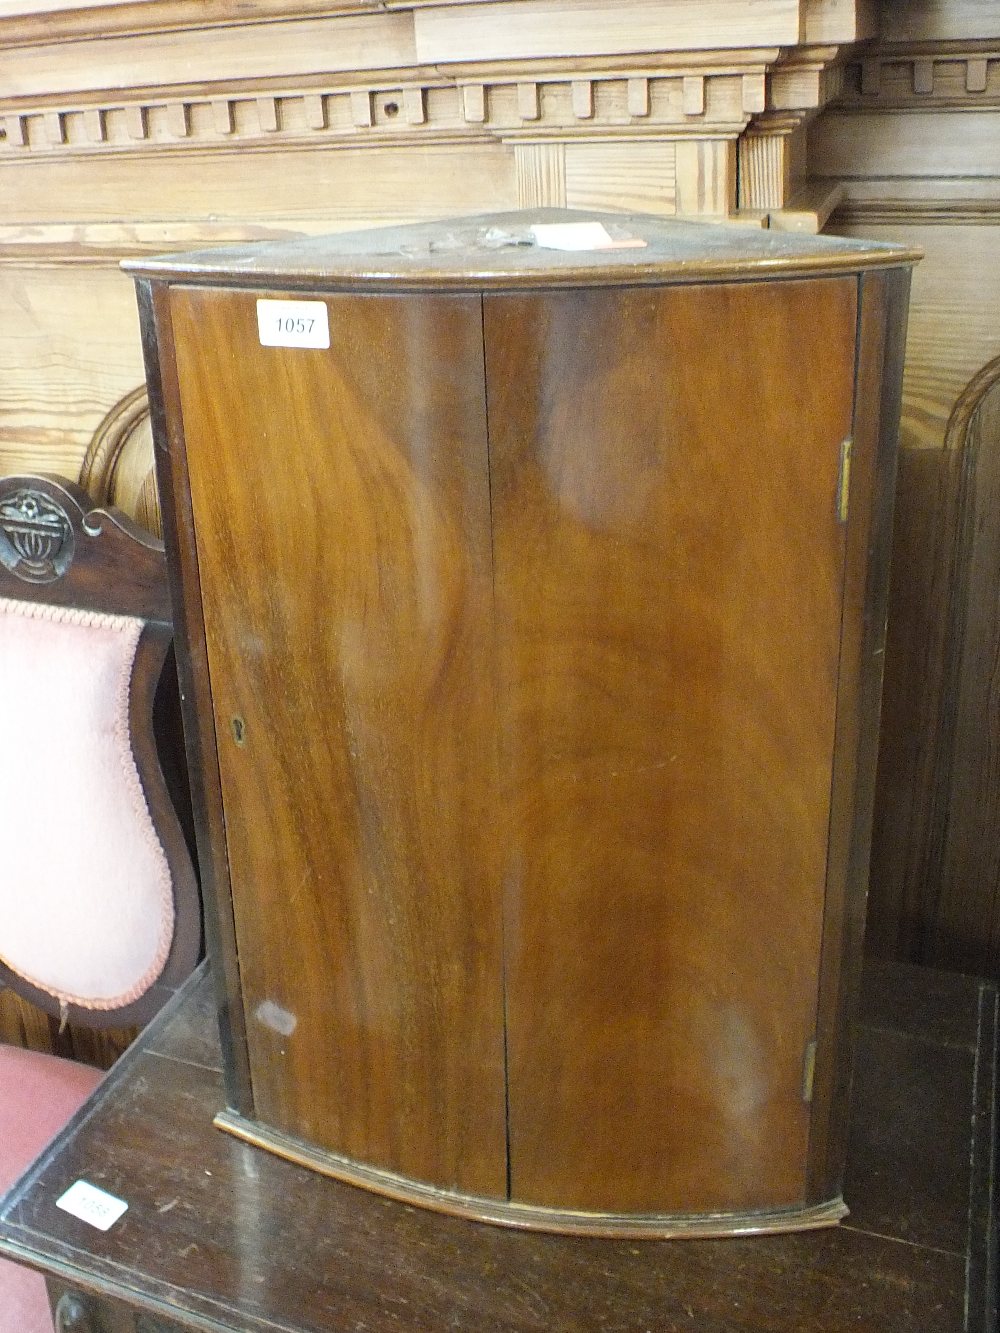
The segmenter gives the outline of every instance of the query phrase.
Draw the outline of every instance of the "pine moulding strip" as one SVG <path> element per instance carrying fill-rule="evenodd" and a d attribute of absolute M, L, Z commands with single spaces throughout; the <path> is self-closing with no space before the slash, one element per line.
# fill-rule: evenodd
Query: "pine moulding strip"
<path fill-rule="evenodd" d="M 239 94 L 164 98 L 103 104 L 18 106 L 0 110 L 0 154 L 84 154 L 171 149 L 207 149 L 280 140 L 303 145 L 362 139 L 404 141 L 417 135 L 438 141 L 488 132 L 505 138 L 527 127 L 550 136 L 629 136 L 646 132 L 669 137 L 729 137 L 740 134 L 752 114 L 763 109 L 765 90 L 764 70 L 727 73 L 713 70 L 637 76 L 625 71 L 584 77 L 577 72 L 544 78 L 511 78 L 489 82 L 409 82 L 328 89 L 246 89 Z"/>
<path fill-rule="evenodd" d="M 892 48 L 868 54 L 860 61 L 847 62 L 845 69 L 843 89 L 837 105 L 843 110 L 981 109 L 1000 105 L 1000 48 L 971 43 L 963 50 L 950 43 L 935 50 L 925 45 L 911 50 Z"/>

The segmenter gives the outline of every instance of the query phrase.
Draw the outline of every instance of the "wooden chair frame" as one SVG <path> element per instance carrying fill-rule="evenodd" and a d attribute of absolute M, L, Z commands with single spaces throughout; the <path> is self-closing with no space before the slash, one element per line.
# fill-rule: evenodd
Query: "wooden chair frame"
<path fill-rule="evenodd" d="M 129 736 L 146 803 L 169 867 L 175 903 L 175 931 L 169 955 L 160 976 L 142 996 L 123 1007 L 106 1010 L 65 1003 L 33 986 L 0 962 L 0 982 L 46 1012 L 92 1028 L 145 1024 L 192 970 L 202 949 L 200 896 L 188 844 L 165 781 L 154 736 L 153 712 L 161 677 L 166 692 L 174 681 L 164 670 L 173 635 L 163 544 L 114 507 L 95 508 L 87 493 L 74 483 L 48 475 L 22 475 L 0 478 L 0 597 L 87 611 L 132 616 L 144 621 L 131 673 L 129 700 Z"/>

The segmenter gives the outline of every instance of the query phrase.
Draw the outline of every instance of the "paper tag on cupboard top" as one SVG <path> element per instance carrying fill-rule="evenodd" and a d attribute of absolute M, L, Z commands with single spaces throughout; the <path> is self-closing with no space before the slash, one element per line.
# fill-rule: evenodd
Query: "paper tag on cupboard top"
<path fill-rule="evenodd" d="M 325 302 L 257 299 L 257 315 L 260 345 L 268 347 L 292 347 L 325 349 L 330 347 L 328 312 Z"/>
<path fill-rule="evenodd" d="M 533 224 L 530 229 L 537 245 L 542 248 L 570 251 L 580 251 L 646 247 L 646 242 L 637 237 L 614 238 L 601 223 L 592 221 L 557 224 Z"/>

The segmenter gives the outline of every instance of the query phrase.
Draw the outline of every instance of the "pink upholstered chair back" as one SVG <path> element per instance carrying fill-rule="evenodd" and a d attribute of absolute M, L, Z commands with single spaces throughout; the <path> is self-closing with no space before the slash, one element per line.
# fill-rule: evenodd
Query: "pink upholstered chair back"
<path fill-rule="evenodd" d="M 144 1023 L 196 963 L 200 945 L 200 902 L 186 842 L 165 787 L 153 738 L 153 700 L 172 636 L 163 546 L 114 509 L 92 509 L 84 491 L 56 478 L 11 477 L 0 480 L 0 852 L 0 981 L 50 1012 L 92 1026 Z"/>

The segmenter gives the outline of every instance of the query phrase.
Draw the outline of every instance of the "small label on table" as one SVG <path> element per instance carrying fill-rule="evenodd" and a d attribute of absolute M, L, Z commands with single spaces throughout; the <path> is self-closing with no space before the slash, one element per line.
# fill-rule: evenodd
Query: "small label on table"
<path fill-rule="evenodd" d="M 301 301 L 257 299 L 257 314 L 260 345 L 268 347 L 291 347 L 325 349 L 330 347 L 328 312 L 326 304 L 321 301 Z"/>
<path fill-rule="evenodd" d="M 568 251 L 579 251 L 645 247 L 646 242 L 640 238 L 631 236 L 613 237 L 600 222 L 577 222 L 560 224 L 534 224 L 531 228 L 537 247 Z"/>
<path fill-rule="evenodd" d="M 58 1207 L 94 1227 L 106 1232 L 127 1210 L 128 1204 L 83 1180 L 78 1180 L 55 1202 Z"/>

